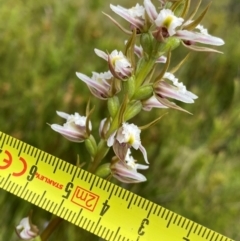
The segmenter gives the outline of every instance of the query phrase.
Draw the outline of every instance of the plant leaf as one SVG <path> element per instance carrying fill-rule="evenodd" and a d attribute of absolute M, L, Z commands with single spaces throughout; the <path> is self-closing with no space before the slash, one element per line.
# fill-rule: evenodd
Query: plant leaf
<path fill-rule="evenodd" d="M 195 8 L 185 21 L 186 22 L 193 19 L 199 8 L 201 4 L 202 0 L 199 0 Z"/>
<path fill-rule="evenodd" d="M 207 6 L 199 16 L 199 17 L 192 22 L 185 26 L 184 27 L 183 29 L 185 30 L 189 30 L 190 31 L 194 29 L 202 20 L 207 12 L 211 4 L 210 2 Z"/>
<path fill-rule="evenodd" d="M 130 34 L 131 36 L 132 32 L 128 30 L 123 27 L 114 19 L 109 15 L 103 12 L 102 13 L 110 19 L 115 25 L 121 29 L 124 33 L 129 34 Z"/>
<path fill-rule="evenodd" d="M 188 58 L 190 55 L 190 53 L 188 53 L 182 61 L 176 66 L 169 71 L 173 74 L 183 65 L 183 64 Z"/>
<path fill-rule="evenodd" d="M 168 114 L 169 113 L 165 113 L 153 121 L 143 126 L 139 127 L 140 130 L 144 130 L 156 124 L 163 116 Z"/>
<path fill-rule="evenodd" d="M 187 14 L 189 10 L 190 6 L 191 0 L 186 0 L 184 4 L 184 8 L 182 13 L 181 15 L 182 19 L 183 17 L 184 19 Z"/>
<path fill-rule="evenodd" d="M 164 67 L 159 75 L 155 78 L 154 83 L 160 81 L 161 81 L 161 80 L 163 77 L 166 71 L 167 71 L 170 64 L 171 54 L 171 48 L 168 52 L 167 59 L 167 61 L 165 65 L 164 66 Z"/>

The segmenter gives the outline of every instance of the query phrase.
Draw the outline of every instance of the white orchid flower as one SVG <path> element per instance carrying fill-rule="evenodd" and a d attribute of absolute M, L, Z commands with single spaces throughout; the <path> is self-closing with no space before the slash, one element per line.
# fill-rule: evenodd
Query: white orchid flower
<path fill-rule="evenodd" d="M 86 83 L 89 89 L 93 95 L 100 99 L 106 99 L 110 97 L 111 82 L 113 77 L 113 76 L 109 70 L 108 72 L 100 73 L 92 72 L 92 76 L 91 78 L 81 73 L 76 72 L 77 77 L 83 81 L 85 83 Z"/>
<path fill-rule="evenodd" d="M 39 231 L 37 227 L 31 223 L 30 217 L 24 217 L 16 227 L 15 230 L 18 236 L 23 240 L 28 240 L 28 241 L 32 240 L 39 235 Z"/>
<path fill-rule="evenodd" d="M 129 9 L 124 8 L 118 5 L 116 6 L 110 4 L 110 8 L 117 14 L 123 18 L 131 24 L 131 29 L 134 27 L 140 30 L 143 28 L 145 20 L 145 11 L 144 7 L 138 4 L 135 6 Z"/>
<path fill-rule="evenodd" d="M 131 76 L 132 72 L 131 64 L 130 63 L 124 54 L 120 51 L 115 50 L 108 54 L 100 50 L 96 49 L 94 49 L 95 53 L 100 57 L 102 58 L 108 62 L 109 68 L 114 77 L 115 77 L 119 78 L 123 80 Z"/>
<path fill-rule="evenodd" d="M 124 122 L 120 128 L 114 133 L 111 135 L 107 141 L 108 147 L 113 146 L 114 151 L 118 158 L 121 160 L 125 159 L 127 151 L 130 147 L 132 147 L 137 150 L 139 149 L 142 153 L 145 161 L 148 165 L 148 161 L 146 149 L 142 146 L 140 136 L 141 131 L 137 126 L 133 124 L 129 124 L 125 122 Z"/>
<path fill-rule="evenodd" d="M 147 165 L 137 164 L 133 157 L 131 155 L 130 149 L 128 149 L 127 152 L 126 156 L 124 161 L 119 160 L 116 162 L 115 162 L 110 166 L 113 177 L 117 179 L 122 182 L 127 183 L 136 183 L 143 182 L 147 180 L 146 177 L 137 171 L 139 169 L 144 170 L 148 168 L 148 166 Z"/>
<path fill-rule="evenodd" d="M 66 123 L 62 126 L 57 124 L 54 124 L 50 125 L 53 130 L 59 133 L 65 137 L 67 139 L 73 142 L 82 142 L 86 139 L 88 138 L 86 123 L 87 117 L 83 116 L 80 116 L 78 113 L 72 114 L 71 115 L 64 112 L 57 111 L 57 114 L 61 117 L 65 119 L 66 119 Z M 89 122 L 89 128 L 91 131 L 92 127 L 91 122 Z"/>

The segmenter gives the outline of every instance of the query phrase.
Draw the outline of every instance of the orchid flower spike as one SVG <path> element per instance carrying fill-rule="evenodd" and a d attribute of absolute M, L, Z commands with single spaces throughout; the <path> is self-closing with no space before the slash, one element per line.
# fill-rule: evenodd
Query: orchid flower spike
<path fill-rule="evenodd" d="M 87 117 L 83 116 L 80 116 L 78 113 L 72 114 L 71 115 L 63 112 L 57 111 L 57 114 L 61 117 L 65 119 L 66 119 L 66 123 L 62 126 L 57 124 L 54 124 L 50 125 L 53 130 L 59 133 L 65 137 L 67 139 L 73 142 L 82 142 L 89 137 L 87 129 L 86 124 Z M 91 122 L 89 122 L 89 128 L 91 131 L 92 127 Z"/>

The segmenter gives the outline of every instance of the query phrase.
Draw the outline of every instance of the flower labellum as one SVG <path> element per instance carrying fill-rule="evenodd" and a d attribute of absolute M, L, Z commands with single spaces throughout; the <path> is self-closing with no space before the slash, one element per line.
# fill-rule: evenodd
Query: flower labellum
<path fill-rule="evenodd" d="M 144 0 L 144 6 L 149 18 L 150 18 L 151 21 L 154 22 L 158 15 L 157 11 L 155 7 L 151 1 L 149 0 Z"/>
<path fill-rule="evenodd" d="M 176 17 L 173 12 L 169 9 L 164 9 L 162 10 L 161 10 L 157 17 L 155 21 L 156 26 L 159 27 L 163 28 L 167 30 L 169 36 L 173 36 L 176 32 L 176 28 L 182 25 L 182 24 L 184 20 L 183 18 Z"/>

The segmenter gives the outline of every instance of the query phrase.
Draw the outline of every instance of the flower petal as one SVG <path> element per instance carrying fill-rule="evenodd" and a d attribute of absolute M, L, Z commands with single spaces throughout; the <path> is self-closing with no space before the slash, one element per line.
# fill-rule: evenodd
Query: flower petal
<path fill-rule="evenodd" d="M 107 141 L 107 146 L 109 147 L 113 146 L 115 138 L 116 132 L 116 131 L 110 135 Z"/>
<path fill-rule="evenodd" d="M 193 51 L 202 52 L 211 52 L 223 54 L 223 52 L 210 48 L 200 46 L 192 45 L 185 44 L 183 41 L 182 43 L 184 46 L 185 47 Z"/>
<path fill-rule="evenodd" d="M 101 58 L 102 58 L 107 61 L 108 59 L 108 55 L 103 51 L 95 48 L 94 50 L 95 54 Z"/>
<path fill-rule="evenodd" d="M 168 108 L 168 107 L 163 105 L 163 104 L 159 102 L 155 96 L 152 96 L 152 97 L 142 102 L 142 109 L 145 111 L 151 111 L 153 107 L 154 108 Z"/>
<path fill-rule="evenodd" d="M 91 87 L 95 89 L 100 93 L 100 96 L 105 96 L 107 94 L 106 91 L 106 86 L 102 85 L 96 81 L 81 73 L 76 72 L 77 77 L 83 81 L 83 82 L 87 84 L 88 87 Z"/>
<path fill-rule="evenodd" d="M 224 44 L 224 41 L 220 38 L 206 34 L 196 32 L 192 32 L 187 30 L 179 30 L 177 31 L 176 32 L 176 36 L 183 40 L 185 40 L 207 44 L 211 45 L 220 46 Z"/>
<path fill-rule="evenodd" d="M 79 132 L 65 128 L 62 126 L 57 124 L 53 124 L 51 125 L 50 125 L 53 130 L 59 133 L 65 137 L 67 139 L 73 142 L 79 142 L 79 143 L 84 141 L 86 138 L 84 134 L 82 134 Z"/>
<path fill-rule="evenodd" d="M 153 21 L 157 18 L 158 14 L 155 7 L 151 1 L 149 0 L 144 0 L 144 4 L 143 2 L 146 11 L 148 15 L 152 22 L 155 22 Z"/>
<path fill-rule="evenodd" d="M 136 183 L 143 182 L 147 180 L 145 176 L 140 173 L 137 172 L 136 169 L 129 168 L 124 162 L 120 161 L 117 161 L 119 162 L 113 164 L 111 167 L 113 177 L 114 177 L 120 181 L 126 183 Z"/>
<path fill-rule="evenodd" d="M 130 146 L 129 144 L 125 143 L 121 143 L 121 144 L 117 141 L 116 140 L 113 146 L 113 149 L 116 156 L 122 161 L 124 161 L 126 157 L 128 150 Z"/>
<path fill-rule="evenodd" d="M 64 112 L 58 111 L 56 111 L 57 115 L 65 119 L 69 119 L 68 118 L 70 115 Z"/>
<path fill-rule="evenodd" d="M 191 113 L 177 105 L 173 102 L 170 102 L 168 99 L 160 97 L 161 96 L 156 95 L 156 97 L 160 103 L 170 108 L 171 108 L 185 112 L 189 114 L 191 114 Z"/>
<path fill-rule="evenodd" d="M 144 159 L 147 164 L 149 164 L 148 160 L 147 155 L 146 149 L 141 145 L 140 144 L 139 148 L 143 155 Z"/>
<path fill-rule="evenodd" d="M 187 90 L 183 92 L 178 90 L 175 86 L 169 84 L 163 81 L 161 81 L 156 89 L 156 93 L 160 93 L 158 94 L 162 97 L 167 97 L 175 99 L 181 101 L 185 103 L 194 103 L 194 99 L 195 99 L 198 97 L 191 92 L 187 91 Z"/>
<path fill-rule="evenodd" d="M 120 6 L 119 5 L 115 6 L 111 4 L 110 3 L 110 8 L 117 14 L 126 20 L 134 26 L 139 29 L 141 29 L 143 26 L 144 25 L 144 21 L 139 18 L 132 16 L 129 11 L 132 9 L 127 9 Z"/>

